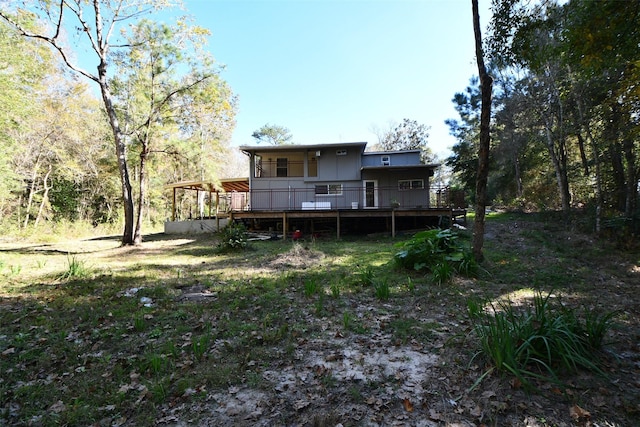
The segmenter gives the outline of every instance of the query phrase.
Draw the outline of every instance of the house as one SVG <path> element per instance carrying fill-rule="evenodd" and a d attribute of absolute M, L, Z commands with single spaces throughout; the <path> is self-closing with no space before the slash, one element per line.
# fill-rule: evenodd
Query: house
<path fill-rule="evenodd" d="M 366 142 L 350 143 L 311 145 L 246 146 L 239 147 L 250 158 L 250 170 L 249 185 L 250 189 L 248 209 L 252 211 L 277 210 L 344 209 L 373 209 L 397 207 L 429 208 L 432 203 L 430 199 L 430 178 L 439 164 L 424 165 L 420 160 L 420 150 L 411 150 L 387 152 L 365 152 Z"/>
<path fill-rule="evenodd" d="M 196 190 L 198 200 L 204 200 L 202 192 L 208 192 L 210 217 L 195 218 L 202 223 L 187 228 L 206 231 L 220 228 L 220 218 L 230 221 L 243 221 L 252 228 L 281 232 L 285 237 L 296 230 L 316 234 L 320 231 L 354 232 L 389 231 L 395 236 L 396 229 L 412 229 L 438 225 L 465 213 L 464 209 L 452 209 L 448 188 L 433 186 L 430 180 L 439 164 L 422 164 L 420 150 L 407 150 L 384 152 L 366 152 L 366 142 L 305 145 L 241 146 L 240 150 L 248 156 L 250 167 L 249 178 L 221 180 L 217 188 L 212 183 L 196 182 L 177 183 L 166 186 L 174 190 L 172 221 L 176 220 L 176 190 Z M 165 230 L 176 229 L 170 224 L 165 224 Z M 215 203 L 215 214 L 211 215 L 211 208 Z M 216 223 L 203 223 L 215 218 Z"/>

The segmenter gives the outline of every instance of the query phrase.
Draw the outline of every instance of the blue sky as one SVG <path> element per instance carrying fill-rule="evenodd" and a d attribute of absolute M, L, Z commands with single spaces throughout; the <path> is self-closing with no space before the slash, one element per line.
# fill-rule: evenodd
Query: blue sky
<path fill-rule="evenodd" d="M 462 91 L 477 71 L 474 55 L 471 0 L 352 0 L 298 1 L 185 0 L 186 9 L 197 19 L 195 23 L 212 31 L 209 49 L 219 63 L 227 65 L 223 77 L 239 97 L 237 124 L 232 141 L 233 145 L 256 144 L 251 134 L 266 123 L 289 127 L 295 143 L 327 143 L 365 141 L 374 143 L 378 140 L 373 128 L 388 129 L 391 123 L 407 118 L 431 127 L 429 142 L 431 149 L 443 159 L 454 142 L 443 120 L 457 117 L 451 101 L 455 92 Z M 481 23 L 484 28 L 488 22 L 490 0 L 480 0 Z"/>

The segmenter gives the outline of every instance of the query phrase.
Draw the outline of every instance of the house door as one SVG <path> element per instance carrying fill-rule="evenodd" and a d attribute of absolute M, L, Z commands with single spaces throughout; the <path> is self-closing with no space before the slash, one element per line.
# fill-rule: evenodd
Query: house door
<path fill-rule="evenodd" d="M 364 195 L 363 199 L 365 208 L 374 208 L 378 207 L 378 184 L 377 180 L 363 180 L 364 188 Z"/>

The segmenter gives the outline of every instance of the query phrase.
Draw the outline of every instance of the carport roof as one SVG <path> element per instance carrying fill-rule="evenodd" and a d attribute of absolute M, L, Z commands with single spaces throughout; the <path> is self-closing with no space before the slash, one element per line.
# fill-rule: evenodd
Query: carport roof
<path fill-rule="evenodd" d="M 221 179 L 216 183 L 209 181 L 183 181 L 165 185 L 165 188 L 170 189 L 178 189 L 176 188 L 191 190 L 218 192 L 249 192 L 249 178 L 230 178 L 228 179 Z"/>

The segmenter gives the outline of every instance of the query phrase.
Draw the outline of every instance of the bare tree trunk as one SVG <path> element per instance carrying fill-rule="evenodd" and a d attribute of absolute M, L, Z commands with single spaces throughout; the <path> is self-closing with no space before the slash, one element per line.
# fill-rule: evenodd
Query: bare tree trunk
<path fill-rule="evenodd" d="M 44 206 L 48 203 L 48 194 L 51 187 L 48 183 L 49 177 L 52 171 L 52 165 L 50 164 L 47 172 L 43 178 L 43 196 L 39 208 L 37 216 L 34 222 L 34 227 L 37 227 L 41 219 L 44 210 Z"/>
<path fill-rule="evenodd" d="M 596 204 L 595 231 L 598 235 L 601 230 L 601 218 L 603 203 L 602 184 L 601 171 L 600 158 L 597 145 L 592 135 L 590 124 L 585 120 L 583 106 L 580 98 L 576 103 L 579 115 L 581 126 L 583 126 L 585 130 L 587 141 L 591 146 L 593 152 L 593 156 L 595 168 L 595 184 Z"/>
<path fill-rule="evenodd" d="M 478 6 L 478 0 L 472 0 L 473 19 L 475 42 L 475 49 L 481 87 L 481 99 L 480 138 L 478 150 L 478 168 L 476 180 L 476 207 L 473 237 L 473 252 L 475 259 L 479 262 L 484 259 L 483 251 L 485 224 L 485 212 L 487 201 L 487 185 L 489 169 L 490 134 L 490 128 L 492 93 L 492 87 L 493 81 L 492 77 L 488 74 L 484 63 Z"/>
<path fill-rule="evenodd" d="M 107 81 L 107 71 L 105 59 L 101 59 L 101 63 L 98 67 L 99 83 L 103 100 L 112 130 L 114 138 L 117 161 L 121 182 L 122 200 L 124 211 L 124 218 L 125 222 L 122 240 L 122 245 L 129 245 L 134 244 L 134 207 L 132 193 L 132 189 L 130 181 L 127 161 L 126 156 L 126 147 L 113 102 L 112 96 L 109 89 Z"/>
<path fill-rule="evenodd" d="M 40 155 L 38 155 L 35 163 L 33 168 L 27 201 L 25 208 L 25 217 L 23 225 L 23 229 L 27 227 L 30 217 L 31 206 L 36 192 L 36 182 L 40 161 Z"/>
<path fill-rule="evenodd" d="M 560 144 L 559 148 L 560 154 L 557 154 L 550 123 L 545 117 L 545 129 L 548 151 L 551 158 L 555 173 L 560 197 L 562 210 L 567 218 L 570 212 L 570 194 L 566 169 L 566 161 L 563 162 L 563 158 L 567 158 L 563 154 L 564 146 L 564 142 L 560 141 L 559 144 Z"/>
<path fill-rule="evenodd" d="M 149 152 L 148 143 L 142 141 L 142 149 L 140 155 L 139 184 L 138 206 L 138 210 L 133 243 L 137 245 L 142 243 L 142 227 L 144 211 L 144 201 L 146 197 L 146 189 L 145 185 L 146 181 L 146 162 Z"/>
<path fill-rule="evenodd" d="M 628 135 L 623 142 L 623 148 L 625 155 L 626 165 L 627 169 L 625 205 L 625 217 L 629 219 L 633 218 L 636 205 L 638 188 L 638 181 L 636 173 L 636 163 L 634 149 L 634 142 Z"/>

